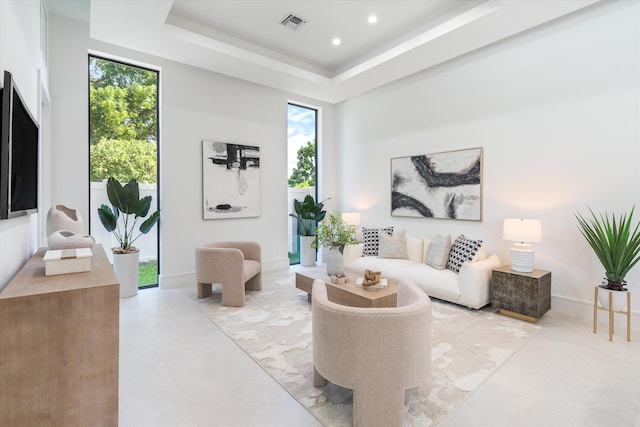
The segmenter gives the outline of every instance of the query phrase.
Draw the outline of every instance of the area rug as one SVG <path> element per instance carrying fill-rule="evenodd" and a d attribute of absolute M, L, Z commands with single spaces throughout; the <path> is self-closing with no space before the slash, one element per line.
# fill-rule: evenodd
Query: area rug
<path fill-rule="evenodd" d="M 245 306 L 240 308 L 220 306 L 221 296 L 219 289 L 209 298 L 199 301 L 199 307 L 214 323 L 326 426 L 350 426 L 352 418 L 352 391 L 329 383 L 321 388 L 313 387 L 312 372 L 311 310 L 306 293 L 295 288 L 295 278 L 292 269 L 263 274 L 263 290 L 248 292 Z M 502 316 L 489 311 L 470 310 L 456 305 L 433 300 L 432 347 L 432 376 L 430 384 L 411 389 L 405 395 L 405 424 L 411 426 L 435 426 L 458 406 L 509 359 L 528 343 L 539 330 L 539 326 Z"/>

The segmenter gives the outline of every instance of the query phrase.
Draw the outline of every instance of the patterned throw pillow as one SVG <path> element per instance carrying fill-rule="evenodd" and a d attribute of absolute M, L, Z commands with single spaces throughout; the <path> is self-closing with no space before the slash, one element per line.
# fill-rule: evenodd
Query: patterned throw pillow
<path fill-rule="evenodd" d="M 393 226 L 379 229 L 375 228 L 370 228 L 362 227 L 363 239 L 364 241 L 363 256 L 377 256 L 379 248 L 379 231 L 385 232 L 389 235 L 393 236 Z"/>
<path fill-rule="evenodd" d="M 467 238 L 461 234 L 454 242 L 449 253 L 449 256 L 446 268 L 455 272 L 458 274 L 463 263 L 467 261 L 471 261 L 476 253 L 482 245 L 482 240 L 472 240 Z"/>

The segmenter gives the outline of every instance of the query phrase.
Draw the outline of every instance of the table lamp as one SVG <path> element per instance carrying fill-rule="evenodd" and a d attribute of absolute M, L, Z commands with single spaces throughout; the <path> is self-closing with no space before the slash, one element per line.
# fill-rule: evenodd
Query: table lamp
<path fill-rule="evenodd" d="M 515 242 L 511 248 L 511 270 L 524 273 L 532 272 L 534 263 L 535 253 L 530 242 L 541 242 L 541 221 L 530 219 L 504 219 L 503 239 Z"/>
<path fill-rule="evenodd" d="M 343 212 L 342 215 L 342 219 L 346 224 L 351 225 L 357 226 L 360 225 L 361 219 L 361 217 L 360 212 Z"/>

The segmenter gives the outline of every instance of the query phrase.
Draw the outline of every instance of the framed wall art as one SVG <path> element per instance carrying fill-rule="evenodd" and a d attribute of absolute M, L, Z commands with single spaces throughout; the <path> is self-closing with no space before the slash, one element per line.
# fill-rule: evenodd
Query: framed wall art
<path fill-rule="evenodd" d="M 482 147 L 462 150 L 415 156 L 391 158 L 391 216 L 438 218 L 478 221 L 482 221 Z"/>
<path fill-rule="evenodd" d="M 203 178 L 203 219 L 217 219 L 251 217 L 256 217 L 260 215 L 260 148 L 255 146 L 209 141 L 204 140 L 202 144 Z"/>

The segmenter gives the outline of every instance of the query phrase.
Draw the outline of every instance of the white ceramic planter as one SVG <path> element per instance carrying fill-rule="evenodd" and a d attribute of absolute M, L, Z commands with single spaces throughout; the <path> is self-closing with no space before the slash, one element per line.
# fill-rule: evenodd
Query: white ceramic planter
<path fill-rule="evenodd" d="M 300 265 L 305 266 L 316 266 L 316 250 L 311 245 L 314 240 L 315 240 L 315 236 L 300 236 Z"/>
<path fill-rule="evenodd" d="M 612 311 L 626 311 L 627 299 L 627 291 L 620 291 L 610 290 L 605 288 L 599 287 L 598 292 L 598 299 L 600 304 L 604 309 L 609 310 L 609 295 L 612 294 Z"/>
<path fill-rule="evenodd" d="M 125 298 L 134 296 L 138 294 L 139 255 L 139 251 L 128 253 L 113 253 L 113 265 L 115 273 L 120 283 L 120 298 Z"/>

